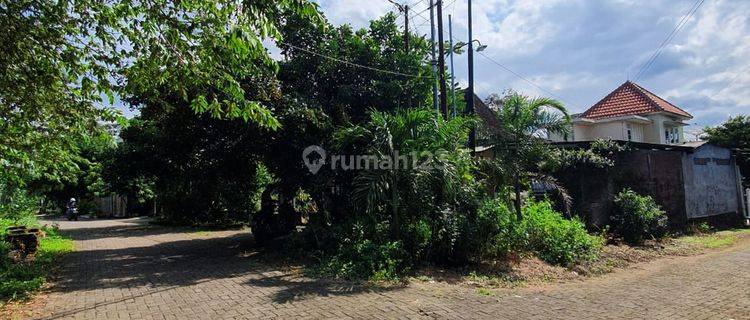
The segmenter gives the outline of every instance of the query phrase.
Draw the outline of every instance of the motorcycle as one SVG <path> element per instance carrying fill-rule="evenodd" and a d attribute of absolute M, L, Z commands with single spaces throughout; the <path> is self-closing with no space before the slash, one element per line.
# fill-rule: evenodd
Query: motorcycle
<path fill-rule="evenodd" d="M 68 208 L 66 214 L 68 221 L 74 221 L 72 220 L 78 221 L 78 213 L 77 208 L 73 207 L 72 208 Z"/>

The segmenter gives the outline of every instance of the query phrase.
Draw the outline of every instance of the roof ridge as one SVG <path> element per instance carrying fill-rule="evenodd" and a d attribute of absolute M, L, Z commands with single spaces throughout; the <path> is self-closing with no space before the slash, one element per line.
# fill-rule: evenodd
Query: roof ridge
<path fill-rule="evenodd" d="M 627 84 L 627 82 L 622 84 L 608 94 L 581 114 L 581 116 L 585 118 L 586 117 L 590 114 L 590 111 L 594 110 L 594 109 L 608 99 L 615 94 Z"/>
<path fill-rule="evenodd" d="M 627 82 L 628 82 L 635 86 L 640 91 L 645 95 L 648 100 L 655 104 L 658 109 L 661 110 L 665 112 L 674 113 L 669 111 L 668 111 L 661 107 L 657 102 L 653 101 L 654 100 L 644 93 L 648 93 L 659 99 L 663 101 L 672 107 L 673 107 L 683 112 L 688 115 L 690 115 L 688 112 L 677 106 L 673 104 L 667 100 L 654 93 L 632 81 L 628 80 Z"/>
<path fill-rule="evenodd" d="M 594 119 L 611 117 L 619 115 L 631 115 L 655 113 L 666 113 L 687 118 L 693 118 L 689 113 L 634 82 L 627 80 L 588 109 L 582 113 L 582 118 L 590 118 Z"/>
<path fill-rule="evenodd" d="M 663 100 L 665 100 L 652 93 L 634 82 L 633 82 L 629 80 L 625 84 L 629 84 L 636 89 L 636 92 L 643 98 L 654 108 L 658 110 L 666 112 L 657 102 L 646 94 L 646 92 L 650 93 L 659 98 Z"/>

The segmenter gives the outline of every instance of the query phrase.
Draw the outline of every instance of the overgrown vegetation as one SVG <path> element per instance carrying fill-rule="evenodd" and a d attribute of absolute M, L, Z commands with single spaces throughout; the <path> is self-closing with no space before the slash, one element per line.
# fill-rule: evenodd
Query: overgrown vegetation
<path fill-rule="evenodd" d="M 60 256 L 73 250 L 73 242 L 59 234 L 57 228 L 42 228 L 46 236 L 40 239 L 39 248 L 33 258 L 15 262 L 10 251 L 10 245 L 4 241 L 7 227 L 22 225 L 29 227 L 40 227 L 35 217 L 38 199 L 24 194 L 14 194 L 12 205 L 0 207 L 0 240 L 0 262 L 0 301 L 24 299 L 44 285 L 46 278 L 54 267 L 57 260 Z"/>
<path fill-rule="evenodd" d="M 598 236 L 589 235 L 583 223 L 576 218 L 569 220 L 562 217 L 560 213 L 554 211 L 549 202 L 538 202 L 530 204 L 525 207 L 523 225 L 528 238 L 528 249 L 536 253 L 541 259 L 554 264 L 567 265 L 593 258 L 597 250 L 603 243 L 603 239 Z"/>
<path fill-rule="evenodd" d="M 335 277 L 392 279 L 424 264 L 457 265 L 533 254 L 551 264 L 569 266 L 594 256 L 602 238 L 588 234 L 569 209 L 570 197 L 551 175 L 575 164 L 607 168 L 621 146 L 609 141 L 594 142 L 590 150 L 551 150 L 545 138 L 552 134 L 566 135 L 571 127 L 569 114 L 560 101 L 510 92 L 487 100 L 499 126 L 480 131 L 480 141 L 492 149 L 494 159 L 476 159 L 465 143 L 478 120 L 463 112 L 449 117 L 432 111 L 430 42 L 423 37 L 402 32 L 391 12 L 362 29 L 330 25 L 312 3 L 302 0 L 262 1 L 245 3 L 220 1 L 112 2 L 90 1 L 77 6 L 24 1 L 7 5 L 4 45 L 12 50 L 0 59 L 0 68 L 11 71 L 0 77 L 1 117 L 12 120 L 0 124 L 0 216 L 13 212 L 13 223 L 35 224 L 30 210 L 43 200 L 54 203 L 75 196 L 89 198 L 114 192 L 127 196 L 129 211 L 158 202 L 157 218 L 170 224 L 211 225 L 250 223 L 256 242 L 267 246 L 296 240 L 296 249 L 318 259 L 318 271 Z M 625 195 L 616 230 L 635 241 L 658 234 L 661 221 L 651 200 Z M 309 171 L 301 155 L 310 145 L 342 156 L 340 168 Z M 28 266 L 30 277 L 12 276 L 32 287 L 52 256 L 65 250 L 65 241 L 49 236 L 37 264 Z M 129 121 L 96 107 L 104 96 L 113 101 L 115 92 L 125 104 L 139 111 L 139 115 Z M 534 200 L 529 191 L 532 182 L 552 188 L 564 207 L 559 213 L 549 200 Z M 366 155 L 385 164 L 352 170 L 343 168 L 353 155 Z M 275 62 L 263 46 L 262 40 L 274 41 L 284 58 Z M 456 109 L 463 110 L 462 99 Z"/>
<path fill-rule="evenodd" d="M 737 161 L 740 168 L 741 174 L 744 178 L 743 183 L 745 187 L 750 187 L 750 181 L 746 178 L 750 176 L 750 116 L 744 115 L 739 115 L 734 117 L 730 117 L 726 122 L 718 126 L 705 128 L 705 134 L 701 138 L 717 145 L 737 150 Z"/>
<path fill-rule="evenodd" d="M 484 253 L 490 257 L 502 257 L 512 253 L 520 254 L 533 253 L 541 259 L 552 264 L 567 266 L 595 257 L 597 250 L 603 243 L 603 238 L 599 236 L 589 235 L 583 223 L 576 218 L 570 220 L 565 218 L 558 212 L 554 211 L 549 201 L 529 202 L 523 209 L 523 219 L 519 221 L 513 216 L 502 202 L 496 200 L 485 203 L 480 212 L 480 216 L 492 217 L 490 222 L 484 226 L 497 228 L 491 238 L 490 245 L 484 248 Z"/>
<path fill-rule="evenodd" d="M 615 198 L 615 211 L 611 216 L 612 230 L 619 236 L 627 242 L 633 244 L 642 244 L 644 240 L 649 239 L 660 238 L 666 235 L 668 226 L 666 214 L 650 196 L 646 196 L 640 195 L 630 189 L 623 189 Z"/>

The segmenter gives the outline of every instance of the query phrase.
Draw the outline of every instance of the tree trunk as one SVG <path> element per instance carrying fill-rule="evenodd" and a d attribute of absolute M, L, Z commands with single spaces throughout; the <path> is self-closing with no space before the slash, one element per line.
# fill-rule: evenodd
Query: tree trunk
<path fill-rule="evenodd" d="M 391 192 L 391 197 L 392 219 L 392 236 L 396 239 L 400 239 L 400 224 L 399 220 L 397 204 L 398 198 L 396 186 L 396 175 L 392 173 Z"/>
<path fill-rule="evenodd" d="M 518 221 L 523 220 L 521 209 L 521 191 L 520 180 L 519 176 L 522 169 L 519 158 L 520 133 L 516 130 L 514 138 L 515 138 L 513 150 L 514 162 L 515 162 L 514 171 L 513 184 L 514 182 L 515 199 L 514 204 Z M 516 106 L 515 114 L 517 115 L 518 111 L 518 107 Z"/>
<path fill-rule="evenodd" d="M 523 218 L 521 210 L 521 191 L 519 175 L 520 174 L 516 173 L 514 175 L 514 187 L 515 195 L 514 204 L 518 222 L 519 221 L 523 219 Z"/>

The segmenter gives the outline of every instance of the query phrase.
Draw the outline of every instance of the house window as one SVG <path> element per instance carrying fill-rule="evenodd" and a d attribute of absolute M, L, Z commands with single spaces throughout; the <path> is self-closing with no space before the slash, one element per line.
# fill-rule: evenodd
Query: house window
<path fill-rule="evenodd" d="M 632 141 L 632 125 L 628 123 L 627 125 L 626 123 L 626 127 L 627 139 L 628 141 Z"/>
<path fill-rule="evenodd" d="M 665 141 L 666 143 L 675 144 L 680 142 L 679 135 L 679 129 L 675 127 L 671 127 L 673 128 L 666 128 L 665 131 Z"/>

